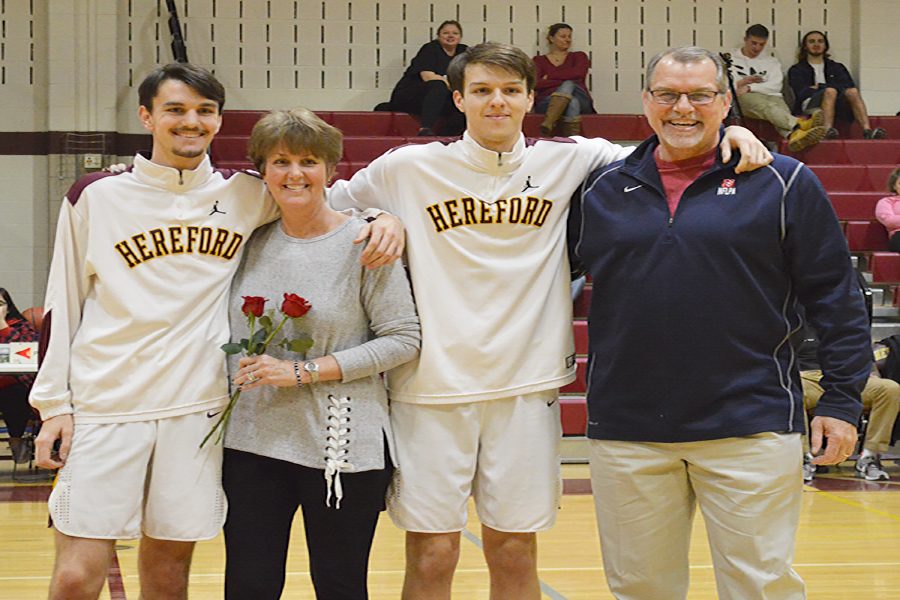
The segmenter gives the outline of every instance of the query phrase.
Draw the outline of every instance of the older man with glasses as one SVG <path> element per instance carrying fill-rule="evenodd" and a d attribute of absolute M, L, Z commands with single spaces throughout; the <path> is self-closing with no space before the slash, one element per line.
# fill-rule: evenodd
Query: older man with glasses
<path fill-rule="evenodd" d="M 813 453 L 828 447 L 815 462 L 828 465 L 847 458 L 855 445 L 860 391 L 871 369 L 867 317 L 842 232 L 823 188 L 809 169 L 794 159 L 776 155 L 773 164 L 748 174 L 735 172 L 735 159 L 724 161 L 716 148 L 731 101 L 721 60 L 706 49 L 688 47 L 662 52 L 649 62 L 643 101 L 644 112 L 655 133 L 628 157 L 591 173 L 571 207 L 568 238 L 574 265 L 592 274 L 594 290 L 589 315 L 590 354 L 588 399 L 592 481 L 606 577 L 614 596 L 621 600 L 673 600 L 687 597 L 691 524 L 698 502 L 705 518 L 720 600 L 799 600 L 805 597 L 804 584 L 791 567 L 801 501 L 801 433 L 804 429 L 802 392 L 789 334 L 800 326 L 799 304 L 819 336 L 824 392 L 811 425 Z"/>

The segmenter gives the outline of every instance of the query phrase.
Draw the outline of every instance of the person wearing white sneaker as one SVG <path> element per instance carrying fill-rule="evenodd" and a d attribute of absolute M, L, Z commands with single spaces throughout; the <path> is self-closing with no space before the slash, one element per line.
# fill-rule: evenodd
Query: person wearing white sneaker
<path fill-rule="evenodd" d="M 857 474 L 869 480 L 888 479 L 887 473 L 881 469 L 879 456 L 888 449 L 894 424 L 900 411 L 900 384 L 890 379 L 880 377 L 876 365 L 861 392 L 861 398 L 864 411 L 868 411 L 868 424 L 863 442 L 863 451 L 856 465 Z M 825 390 L 821 384 L 823 375 L 817 358 L 819 342 L 815 334 L 808 327 L 801 330 L 794 338 L 795 343 L 799 342 L 797 354 L 803 392 L 805 410 L 809 412 L 814 410 Z M 809 454 L 809 440 L 805 434 L 803 438 L 804 451 Z M 807 466 L 804 460 L 804 481 L 811 481 L 812 477 L 807 480 Z"/>
<path fill-rule="evenodd" d="M 880 455 L 872 452 L 868 450 L 864 450 L 862 454 L 856 463 L 855 470 L 858 476 L 870 481 L 889 480 L 890 478 L 887 472 L 883 469 L 881 464 Z"/>

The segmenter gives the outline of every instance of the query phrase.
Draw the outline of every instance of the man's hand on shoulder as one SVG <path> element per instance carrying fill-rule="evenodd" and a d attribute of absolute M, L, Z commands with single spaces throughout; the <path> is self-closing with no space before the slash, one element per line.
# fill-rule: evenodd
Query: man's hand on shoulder
<path fill-rule="evenodd" d="M 857 442 L 857 430 L 854 425 L 836 418 L 824 416 L 813 418 L 810 424 L 810 450 L 814 457 L 812 462 L 817 465 L 826 465 L 837 464 L 845 460 L 852 454 Z M 825 453 L 820 456 L 817 454 L 822 450 L 823 442 L 826 438 L 828 443 L 825 449 Z"/>
<path fill-rule="evenodd" d="M 42 423 L 40 432 L 35 442 L 36 454 L 36 465 L 41 468 L 50 469 L 57 469 L 64 466 L 70 451 L 74 427 L 74 422 L 72 414 L 64 414 L 47 419 Z M 53 451 L 54 445 L 58 439 L 60 443 L 58 454 Z"/>
<path fill-rule="evenodd" d="M 362 227 L 354 243 L 362 243 L 368 239 L 366 246 L 360 257 L 360 263 L 370 269 L 377 268 L 391 263 L 402 256 L 405 246 L 405 230 L 402 222 L 395 216 L 388 213 L 381 213 L 377 218 Z"/>
<path fill-rule="evenodd" d="M 753 133 L 744 127 L 736 126 L 730 126 L 725 129 L 725 133 L 720 144 L 723 162 L 728 162 L 731 158 L 733 149 L 739 150 L 742 158 L 735 169 L 736 173 L 752 171 L 770 164 L 773 159 L 771 153 Z"/>

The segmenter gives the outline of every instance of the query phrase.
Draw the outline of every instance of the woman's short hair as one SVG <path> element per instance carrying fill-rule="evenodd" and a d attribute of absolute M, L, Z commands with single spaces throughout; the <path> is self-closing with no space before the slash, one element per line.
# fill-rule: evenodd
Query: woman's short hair
<path fill-rule="evenodd" d="M 548 29 L 547 36 L 548 40 L 551 36 L 552 37 L 558 33 L 562 29 L 567 29 L 571 31 L 574 29 L 568 24 L 561 22 L 551 25 Z"/>
<path fill-rule="evenodd" d="M 437 27 L 436 33 L 439 34 L 446 25 L 452 25 L 456 27 L 459 31 L 461 36 L 463 32 L 461 24 L 456 20 L 445 20 Z"/>
<path fill-rule="evenodd" d="M 520 76 L 526 83 L 528 92 L 534 91 L 536 78 L 533 60 L 519 48 L 510 44 L 494 42 L 485 42 L 468 48 L 466 52 L 458 55 L 452 59 L 448 68 L 447 74 L 451 89 L 463 93 L 465 70 L 469 64 L 480 64 L 505 70 Z"/>
<path fill-rule="evenodd" d="M 203 97 L 217 102 L 220 114 L 224 106 L 225 100 L 225 93 L 224 86 L 207 70 L 201 67 L 187 63 L 172 63 L 153 69 L 140 84 L 138 92 L 140 106 L 145 107 L 148 111 L 152 111 L 152 102 L 163 82 L 170 79 L 181 81 Z"/>
<path fill-rule="evenodd" d="M 7 306 L 7 319 L 11 318 L 21 320 L 26 320 L 19 311 L 13 301 L 8 291 L 4 288 L 0 287 L 0 297 L 2 297 Z"/>
<path fill-rule="evenodd" d="M 343 138 L 341 131 L 325 122 L 314 113 L 306 108 L 298 107 L 293 109 L 272 111 L 262 117 L 253 127 L 248 143 L 248 157 L 260 173 L 264 173 L 267 158 L 281 146 L 293 154 L 310 153 L 325 163 L 329 173 L 333 172 L 334 168 L 341 159 L 343 152 L 342 142 Z"/>
<path fill-rule="evenodd" d="M 887 190 L 892 194 L 897 195 L 897 192 L 895 188 L 897 182 L 900 177 L 900 167 L 898 167 L 890 174 L 887 183 Z"/>

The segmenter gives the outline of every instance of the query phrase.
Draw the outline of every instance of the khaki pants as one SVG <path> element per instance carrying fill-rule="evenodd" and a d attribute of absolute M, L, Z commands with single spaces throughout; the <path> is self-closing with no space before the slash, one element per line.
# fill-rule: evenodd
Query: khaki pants
<path fill-rule="evenodd" d="M 797 118 L 792 115 L 787 105 L 782 97 L 755 92 L 748 92 L 738 97 L 739 105 L 744 116 L 752 118 L 762 119 L 771 123 L 782 136 L 786 138 L 797 124 Z"/>
<path fill-rule="evenodd" d="M 869 420 L 863 445 L 864 449 L 880 454 L 888 450 L 894 424 L 900 411 L 900 384 L 890 379 L 884 379 L 873 375 L 869 377 L 861 395 L 864 410 L 869 411 Z M 801 371 L 804 405 L 807 413 L 815 408 L 824 391 L 819 383 L 823 376 L 820 370 Z M 803 435 L 804 452 L 809 452 L 808 436 Z"/>
<path fill-rule="evenodd" d="M 802 485 L 800 440 L 797 434 L 763 433 L 746 437 L 682 443 L 659 443 L 592 440 L 590 458 L 593 489 L 606 578 L 613 595 L 619 600 L 685 600 L 688 591 L 690 534 L 695 507 L 698 503 L 705 519 L 720 600 L 804 600 L 804 583 L 791 567 L 801 504 Z"/>

